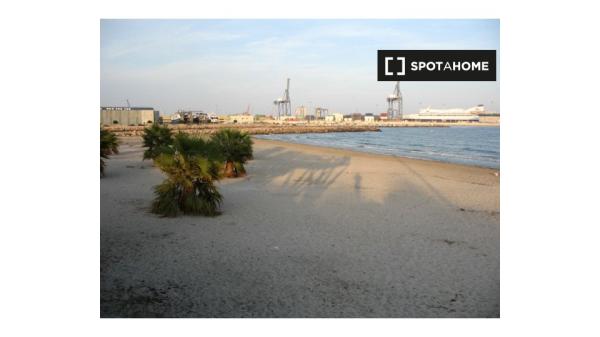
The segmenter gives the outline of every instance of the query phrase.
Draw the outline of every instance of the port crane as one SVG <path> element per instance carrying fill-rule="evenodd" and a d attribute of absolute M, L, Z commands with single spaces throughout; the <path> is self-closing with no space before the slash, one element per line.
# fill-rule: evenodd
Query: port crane
<path fill-rule="evenodd" d="M 389 119 L 402 119 L 403 115 L 403 100 L 402 95 L 400 89 L 400 83 L 401 82 L 397 81 L 393 93 L 386 98 L 388 105 L 388 111 L 387 111 Z"/>
<path fill-rule="evenodd" d="M 278 115 L 278 119 L 280 119 L 282 115 L 285 116 L 291 116 L 292 113 L 291 108 L 291 102 L 289 92 L 290 79 L 288 77 L 287 79 L 287 84 L 283 97 L 278 98 L 273 102 L 277 107 Z"/>

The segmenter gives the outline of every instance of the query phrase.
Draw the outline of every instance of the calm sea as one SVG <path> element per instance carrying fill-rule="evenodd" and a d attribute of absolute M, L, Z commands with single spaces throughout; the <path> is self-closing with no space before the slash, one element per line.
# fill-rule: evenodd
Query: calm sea
<path fill-rule="evenodd" d="M 382 128 L 380 132 L 353 132 L 262 135 L 255 137 L 312 145 L 325 146 L 380 154 L 432 160 L 500 169 L 500 153 L 499 149 L 500 127 L 456 127 L 444 128 L 430 127 Z"/>

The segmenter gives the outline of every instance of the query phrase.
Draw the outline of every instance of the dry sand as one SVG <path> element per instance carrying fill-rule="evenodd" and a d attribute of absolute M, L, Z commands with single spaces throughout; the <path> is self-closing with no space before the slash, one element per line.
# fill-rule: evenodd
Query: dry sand
<path fill-rule="evenodd" d="M 222 215 L 213 218 L 197 217 L 160 218 L 147 211 L 153 197 L 152 187 L 163 180 L 162 173 L 148 161 L 143 161 L 140 140 L 128 139 L 121 147 L 121 153 L 108 161 L 106 177 L 101 180 L 101 317 L 499 317 L 499 178 L 496 170 L 261 140 L 255 140 L 255 159 L 247 165 L 248 177 L 220 181 L 219 188 L 223 195 Z"/>

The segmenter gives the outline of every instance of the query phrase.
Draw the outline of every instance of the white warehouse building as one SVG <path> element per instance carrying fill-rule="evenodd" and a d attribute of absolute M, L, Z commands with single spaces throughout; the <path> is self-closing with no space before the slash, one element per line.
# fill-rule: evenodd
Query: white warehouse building
<path fill-rule="evenodd" d="M 103 125 L 145 125 L 159 122 L 159 111 L 155 111 L 152 107 L 101 107 L 100 116 L 102 126 Z"/>

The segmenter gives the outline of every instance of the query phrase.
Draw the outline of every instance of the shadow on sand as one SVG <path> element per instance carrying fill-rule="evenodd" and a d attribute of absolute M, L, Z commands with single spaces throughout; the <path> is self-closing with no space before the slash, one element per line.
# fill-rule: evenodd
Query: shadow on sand
<path fill-rule="evenodd" d="M 403 177 L 386 179 L 383 185 L 375 185 L 372 174 L 350 171 L 352 158 L 347 155 L 320 155 L 274 146 L 255 150 L 255 160 L 248 164 L 248 177 L 223 182 L 225 198 L 222 216 L 218 219 L 197 220 L 193 218 L 157 219 L 149 215 L 143 217 L 146 242 L 139 246 L 139 234 L 119 235 L 103 223 L 102 240 L 101 317 L 499 317 L 499 269 L 498 238 L 494 219 L 458 211 L 431 182 L 408 164 L 400 162 L 408 174 Z M 170 235 L 161 236 L 167 227 Z M 189 226 L 192 221 L 203 225 Z"/>

